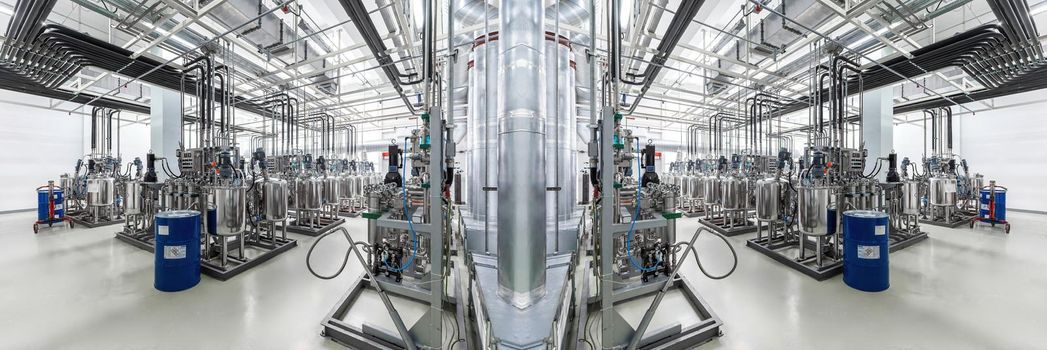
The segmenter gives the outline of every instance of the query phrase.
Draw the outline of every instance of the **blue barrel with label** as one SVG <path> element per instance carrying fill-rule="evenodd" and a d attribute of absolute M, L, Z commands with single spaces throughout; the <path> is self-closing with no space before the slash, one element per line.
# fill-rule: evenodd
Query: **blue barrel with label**
<path fill-rule="evenodd" d="M 49 218 L 50 214 L 50 210 L 49 189 L 43 188 L 38 190 L 38 221 L 46 222 Z M 56 188 L 50 191 L 54 201 L 54 220 L 60 220 L 64 217 L 63 196 L 63 190 Z"/>
<path fill-rule="evenodd" d="M 889 288 L 889 265 L 888 261 L 889 247 L 889 218 L 887 214 L 882 212 L 865 210 L 853 210 L 844 212 L 843 219 L 844 248 L 843 279 L 848 286 L 860 290 L 870 292 L 879 292 Z"/>
<path fill-rule="evenodd" d="M 158 212 L 155 217 L 155 255 L 154 286 L 158 291 L 173 292 L 188 289 L 199 283 L 200 279 L 200 254 L 201 216 L 199 212 L 188 210 L 173 210 Z"/>
<path fill-rule="evenodd" d="M 980 191 L 980 196 L 979 217 L 988 221 L 992 220 L 996 222 L 1001 222 L 1006 220 L 1006 189 L 1001 187 L 994 187 L 991 189 L 987 187 Z M 993 196 L 995 201 L 990 208 L 990 204 L 993 200 Z"/>

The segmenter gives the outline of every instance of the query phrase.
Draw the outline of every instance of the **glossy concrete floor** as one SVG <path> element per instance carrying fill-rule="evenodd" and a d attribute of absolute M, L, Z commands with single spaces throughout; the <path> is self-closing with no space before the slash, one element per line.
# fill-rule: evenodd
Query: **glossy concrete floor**
<path fill-rule="evenodd" d="M 1047 216 L 1010 213 L 1014 226 L 1010 235 L 989 227 L 952 229 L 925 226 L 932 238 L 891 256 L 891 289 L 881 293 L 867 293 L 850 289 L 837 277 L 819 283 L 743 246 L 752 234 L 731 238 L 740 258 L 737 272 L 726 280 L 714 281 L 702 277 L 692 261 L 682 270 L 724 322 L 724 336 L 699 348 L 712 349 L 1047 349 Z M 152 288 L 152 255 L 111 238 L 116 227 L 89 229 L 54 228 L 33 236 L 30 226 L 35 213 L 0 214 L 0 349 L 342 349 L 339 345 L 319 336 L 320 322 L 360 270 L 354 263 L 341 277 L 326 281 L 315 278 L 306 270 L 305 257 L 313 238 L 295 235 L 301 245 L 253 270 L 223 283 L 204 276 L 199 286 L 180 293 L 161 293 Z M 711 236 L 699 238 L 699 252 L 711 273 L 725 271 L 730 256 L 720 242 Z M 343 238 L 334 237 L 316 250 L 314 259 L 322 273 L 334 272 L 347 246 Z M 358 239 L 363 235 L 362 220 L 353 218 L 347 225 Z M 678 228 L 682 238 L 695 229 L 697 222 L 685 219 Z"/>

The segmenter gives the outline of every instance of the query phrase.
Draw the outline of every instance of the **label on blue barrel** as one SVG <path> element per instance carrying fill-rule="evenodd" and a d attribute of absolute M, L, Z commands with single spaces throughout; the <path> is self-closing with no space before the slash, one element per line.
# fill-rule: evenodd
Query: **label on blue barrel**
<path fill-rule="evenodd" d="M 174 246 L 164 246 L 164 259 L 184 259 L 186 256 L 187 250 L 185 245 L 180 245 Z"/>
<path fill-rule="evenodd" d="M 61 210 L 63 209 L 63 205 L 61 204 L 55 204 L 54 207 L 55 210 Z"/>
<path fill-rule="evenodd" d="M 165 236 L 169 234 L 169 229 L 167 225 L 157 225 L 157 234 L 159 235 L 163 235 Z"/>
<path fill-rule="evenodd" d="M 861 259 L 880 259 L 880 246 L 869 246 L 857 245 L 857 257 Z"/>
<path fill-rule="evenodd" d="M 875 235 L 885 235 L 886 233 L 886 226 L 884 225 L 876 225 L 875 228 Z"/>

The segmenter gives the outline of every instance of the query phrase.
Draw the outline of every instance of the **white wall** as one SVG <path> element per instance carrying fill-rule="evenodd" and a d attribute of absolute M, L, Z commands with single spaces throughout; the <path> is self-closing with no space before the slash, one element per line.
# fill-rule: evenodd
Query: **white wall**
<path fill-rule="evenodd" d="M 1047 96 L 1042 90 L 988 101 L 997 108 L 991 110 L 979 103 L 964 105 L 977 113 L 973 114 L 954 106 L 954 152 L 968 161 L 972 173 L 981 173 L 988 180 L 996 180 L 998 184 L 1009 188 L 1008 208 L 1042 211 L 1047 211 L 1047 156 L 1047 123 L 1043 119 L 1047 114 L 1047 101 L 1037 102 Z M 900 157 L 907 156 L 918 162 L 922 155 L 923 142 L 922 123 L 898 125 L 895 132 L 895 147 Z"/>
<path fill-rule="evenodd" d="M 36 188 L 46 184 L 48 179 L 58 181 L 58 175 L 64 172 L 71 172 L 76 161 L 82 155 L 83 149 L 82 139 L 83 124 L 80 116 L 15 104 L 10 102 L 27 103 L 46 103 L 46 99 L 0 90 L 0 126 L 0 173 L 0 211 L 36 208 Z"/>
<path fill-rule="evenodd" d="M 91 131 L 87 119 L 81 114 L 71 114 L 46 108 L 53 100 L 0 89 L 0 173 L 0 211 L 29 209 L 37 207 L 35 189 L 46 184 L 48 180 L 58 181 L 60 174 L 73 172 L 76 161 L 89 151 L 89 139 L 86 135 Z M 148 124 L 124 125 L 121 133 L 122 139 L 121 148 L 126 163 L 137 156 L 143 158 L 148 148 Z M 124 113 L 123 118 L 135 118 L 132 114 Z M 75 105 L 67 103 L 63 107 L 70 108 Z M 114 139 L 114 152 L 116 147 Z"/>

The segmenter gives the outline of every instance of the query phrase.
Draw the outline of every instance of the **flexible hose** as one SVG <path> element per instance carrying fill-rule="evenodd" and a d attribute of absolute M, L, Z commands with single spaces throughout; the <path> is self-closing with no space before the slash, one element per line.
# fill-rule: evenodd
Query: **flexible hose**
<path fill-rule="evenodd" d="M 718 276 L 711 275 L 705 268 L 698 256 L 697 249 L 686 242 L 681 242 L 674 245 L 674 252 L 680 245 L 687 245 L 687 247 L 682 249 L 691 249 L 692 253 L 694 254 L 695 260 L 701 272 L 707 277 L 714 280 L 718 280 L 726 278 L 734 273 L 738 264 L 738 258 L 735 250 L 733 246 L 725 236 L 717 232 L 708 230 L 701 230 L 701 226 L 696 230 L 695 235 L 700 235 L 701 233 L 706 231 L 711 233 L 718 237 L 724 242 L 731 252 L 733 263 L 731 269 L 725 274 Z"/>
<path fill-rule="evenodd" d="M 311 245 L 307 253 L 306 262 L 307 268 L 311 274 L 320 279 L 329 280 L 339 276 L 344 270 L 350 257 L 352 250 L 352 246 L 347 249 L 341 264 L 337 271 L 331 275 L 326 276 L 318 274 L 313 268 L 311 262 L 311 255 L 316 247 L 324 238 L 333 234 L 336 232 L 342 232 L 347 241 L 354 245 L 361 245 L 369 249 L 369 245 L 365 242 L 358 241 L 354 242 L 348 232 L 349 231 L 343 228 L 329 231 L 319 236 Z"/>

